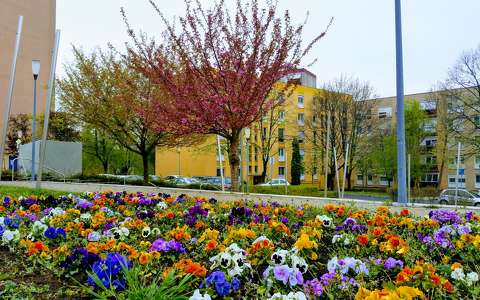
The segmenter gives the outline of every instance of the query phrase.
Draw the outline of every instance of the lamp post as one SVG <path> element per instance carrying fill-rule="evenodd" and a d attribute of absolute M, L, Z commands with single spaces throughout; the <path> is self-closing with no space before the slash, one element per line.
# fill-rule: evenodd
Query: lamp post
<path fill-rule="evenodd" d="M 36 118 L 36 104 L 37 84 L 37 80 L 39 75 L 40 69 L 40 60 L 32 60 L 32 72 L 34 80 L 34 99 L 33 103 L 32 124 L 32 149 L 31 170 L 32 176 L 31 181 L 35 181 L 35 148 Z"/>
<path fill-rule="evenodd" d="M 401 10 L 401 0 L 395 0 L 395 18 L 396 40 L 396 70 L 397 92 L 396 107 L 397 105 L 397 177 L 398 203 L 405 205 L 407 204 L 406 184 L 406 168 L 405 129 L 404 106 L 403 58 L 402 33 Z"/>
<path fill-rule="evenodd" d="M 250 133 L 250 128 L 246 128 L 245 130 L 246 146 L 246 191 L 247 195 L 249 191 L 248 189 L 249 181 L 249 172 L 250 160 L 249 145 Z"/>

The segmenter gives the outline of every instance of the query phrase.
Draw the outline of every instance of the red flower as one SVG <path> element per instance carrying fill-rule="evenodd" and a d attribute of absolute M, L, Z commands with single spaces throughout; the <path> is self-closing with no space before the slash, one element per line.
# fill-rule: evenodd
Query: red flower
<path fill-rule="evenodd" d="M 441 279 L 438 275 L 434 274 L 432 274 L 431 277 L 431 282 L 435 285 L 439 285 L 441 283 Z"/>
<path fill-rule="evenodd" d="M 454 289 L 454 287 L 452 283 L 451 283 L 447 280 L 443 285 L 443 286 L 449 293 L 453 293 Z"/>
<path fill-rule="evenodd" d="M 367 245 L 369 241 L 368 235 L 364 234 L 357 236 L 357 242 L 362 245 Z"/>

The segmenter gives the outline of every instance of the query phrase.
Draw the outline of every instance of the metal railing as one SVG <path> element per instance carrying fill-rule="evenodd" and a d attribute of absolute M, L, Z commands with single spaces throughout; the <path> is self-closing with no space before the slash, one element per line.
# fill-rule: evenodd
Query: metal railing
<path fill-rule="evenodd" d="M 50 167 L 44 165 L 43 168 L 47 170 L 51 171 L 62 176 L 64 184 L 66 181 L 66 174 L 60 171 Z M 15 159 L 19 159 L 21 162 L 21 167 L 19 168 L 23 169 L 24 172 L 26 177 L 28 177 L 27 174 L 26 168 L 23 166 L 25 165 L 24 161 L 30 162 L 33 160 L 26 158 L 19 158 L 21 157 Z M 36 162 L 35 164 L 38 171 L 39 162 Z M 13 177 L 13 173 L 15 172 L 12 172 L 12 179 Z M 30 170 L 30 173 L 32 173 L 32 170 Z"/>

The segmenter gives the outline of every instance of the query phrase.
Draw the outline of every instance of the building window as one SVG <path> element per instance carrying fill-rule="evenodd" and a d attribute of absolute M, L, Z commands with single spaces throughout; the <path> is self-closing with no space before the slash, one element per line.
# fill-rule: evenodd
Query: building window
<path fill-rule="evenodd" d="M 267 128 L 265 127 L 263 127 L 263 138 L 264 140 L 267 136 Z"/>
<path fill-rule="evenodd" d="M 435 146 L 437 142 L 437 138 L 435 137 L 428 137 L 424 139 L 421 144 L 422 146 L 426 146 L 428 148 L 434 147 Z"/>
<path fill-rule="evenodd" d="M 357 175 L 356 180 L 356 185 L 362 186 L 363 184 L 363 179 L 364 179 L 363 175 Z"/>
<path fill-rule="evenodd" d="M 257 174 L 258 172 L 258 166 L 254 166 L 254 173 Z"/>
<path fill-rule="evenodd" d="M 284 142 L 285 139 L 284 134 L 284 128 L 278 128 L 278 141 L 280 142 Z"/>
<path fill-rule="evenodd" d="M 302 172 L 300 176 L 300 180 L 304 180 L 305 178 L 305 174 Z"/>
<path fill-rule="evenodd" d="M 304 126 L 304 113 L 299 113 L 297 117 L 298 125 L 303 126 Z"/>
<path fill-rule="evenodd" d="M 381 176 L 380 179 L 380 185 L 385 186 L 389 185 L 388 184 L 388 178 L 385 176 Z"/>
<path fill-rule="evenodd" d="M 475 117 L 474 115 L 474 124 L 477 129 L 480 128 L 480 115 L 476 115 Z"/>
<path fill-rule="evenodd" d="M 303 159 L 304 161 L 305 151 L 304 149 L 300 149 L 299 151 L 302 161 Z"/>
<path fill-rule="evenodd" d="M 279 167 L 278 169 L 278 173 L 279 177 L 283 178 L 284 176 L 285 178 L 285 167 Z"/>
<path fill-rule="evenodd" d="M 248 168 L 249 174 L 253 173 L 252 172 L 252 167 L 250 164 Z"/>
<path fill-rule="evenodd" d="M 451 124 L 451 129 L 457 132 L 460 132 L 464 131 L 464 123 L 465 123 L 463 119 L 454 119 Z"/>
<path fill-rule="evenodd" d="M 426 156 L 425 159 L 425 164 L 431 165 L 435 165 L 437 162 L 437 157 L 435 156 Z"/>
<path fill-rule="evenodd" d="M 475 187 L 476 188 L 480 188 L 480 175 L 477 174 L 476 176 Z"/>
<path fill-rule="evenodd" d="M 220 167 L 219 169 L 218 167 L 216 170 L 216 176 L 222 176 L 221 171 Z M 225 170 L 223 167 L 223 174 L 225 177 Z"/>
<path fill-rule="evenodd" d="M 278 158 L 280 162 L 286 161 L 285 160 L 285 153 L 284 148 L 279 148 L 278 153 L 279 158 Z"/>
<path fill-rule="evenodd" d="M 420 182 L 427 183 L 438 183 L 438 173 L 426 173 L 420 180 Z"/>
<path fill-rule="evenodd" d="M 298 134 L 298 142 L 300 143 L 304 143 L 305 135 L 304 131 L 300 131 Z"/>
<path fill-rule="evenodd" d="M 456 155 L 451 155 L 449 158 L 449 164 L 452 168 L 457 166 L 457 155 L 455 154 Z M 464 166 L 465 162 L 465 157 L 461 155 L 460 158 L 460 167 Z"/>
<path fill-rule="evenodd" d="M 437 120 L 436 118 L 432 118 L 427 120 L 426 120 L 423 125 L 423 126 L 424 131 L 431 132 L 435 132 L 436 130 L 437 124 Z"/>
<path fill-rule="evenodd" d="M 475 169 L 480 169 L 480 155 L 476 155 L 475 158 Z"/>
<path fill-rule="evenodd" d="M 300 108 L 304 108 L 304 97 L 303 95 L 299 95 L 297 98 L 298 102 L 298 107 Z"/>
<path fill-rule="evenodd" d="M 369 185 L 373 185 L 373 175 L 368 175 L 367 178 L 367 184 Z"/>
<path fill-rule="evenodd" d="M 455 178 L 456 180 L 456 175 L 449 175 L 448 178 L 448 186 L 453 188 L 456 187 L 457 184 Z M 458 182 L 458 187 L 463 188 L 465 188 L 465 175 L 459 175 Z"/>
<path fill-rule="evenodd" d="M 392 115 L 392 108 L 390 107 L 380 107 L 378 111 L 378 117 L 380 118 L 384 118 L 391 117 Z"/>
<path fill-rule="evenodd" d="M 463 103 L 460 103 L 460 102 L 450 98 L 447 104 L 447 109 L 448 113 L 462 113 L 464 112 L 464 108 Z"/>
<path fill-rule="evenodd" d="M 423 110 L 428 111 L 435 111 L 436 109 L 436 100 L 434 99 L 426 99 L 421 101 L 420 102 L 420 106 Z"/>
<path fill-rule="evenodd" d="M 278 121 L 280 122 L 284 122 L 285 120 L 285 112 L 283 111 L 279 111 L 278 116 Z"/>
<path fill-rule="evenodd" d="M 312 124 L 315 125 L 316 125 L 317 118 L 316 115 L 313 115 L 312 120 Z"/>

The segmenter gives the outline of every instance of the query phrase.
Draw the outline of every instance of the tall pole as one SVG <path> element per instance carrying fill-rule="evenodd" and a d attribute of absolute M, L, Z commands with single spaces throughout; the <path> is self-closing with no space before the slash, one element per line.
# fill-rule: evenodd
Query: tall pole
<path fill-rule="evenodd" d="M 331 147 L 333 148 L 334 161 L 335 167 L 335 171 L 337 187 L 337 193 L 338 197 L 341 197 L 340 190 L 339 176 L 338 171 L 338 166 L 336 153 L 336 149 L 335 147 Z"/>
<path fill-rule="evenodd" d="M 340 197 L 344 198 L 345 184 L 347 171 L 348 165 L 349 146 L 349 145 L 347 142 L 346 147 L 346 149 L 344 165 L 344 171 L 342 185 L 342 196 Z"/>
<path fill-rule="evenodd" d="M 412 155 L 408 154 L 408 171 L 407 175 L 408 191 L 407 198 L 408 202 L 409 202 L 413 201 L 411 199 L 411 156 Z"/>
<path fill-rule="evenodd" d="M 31 173 L 32 177 L 31 180 L 34 181 L 36 180 L 35 173 L 35 154 L 36 148 L 35 150 L 36 138 L 36 103 L 37 85 L 37 81 L 38 77 L 34 74 L 34 93 L 32 119 L 32 142 L 31 169 Z"/>
<path fill-rule="evenodd" d="M 458 145 L 457 154 L 456 171 L 456 179 L 455 196 L 455 208 L 457 205 L 458 193 L 459 183 L 459 179 L 460 173 L 459 175 L 460 164 L 461 158 L 460 160 L 461 148 L 461 144 L 459 141 Z"/>
<path fill-rule="evenodd" d="M 220 138 L 217 134 L 217 154 L 218 152 L 220 170 L 221 180 L 222 191 L 225 191 L 225 184 L 223 168 L 222 155 L 221 147 L 220 142 Z"/>
<path fill-rule="evenodd" d="M 19 53 L 20 43 L 23 25 L 23 16 L 19 16 L 18 21 L 18 25 L 16 35 L 16 39 L 15 46 L 13 54 L 13 59 L 11 68 L 9 84 L 7 94 L 5 101 L 5 107 L 3 119 L 2 136 L 0 143 L 0 181 L 3 169 L 4 149 L 5 147 L 8 129 L 9 118 L 11 110 L 11 106 L 13 91 L 14 86 L 18 53 Z"/>
<path fill-rule="evenodd" d="M 285 171 L 284 175 L 285 181 L 285 195 L 288 195 L 288 175 L 287 177 L 288 171 L 288 162 L 287 149 L 286 146 L 284 150 L 285 158 Z"/>
<path fill-rule="evenodd" d="M 249 191 L 249 171 L 250 163 L 249 144 L 249 140 L 250 139 L 246 138 L 246 191 L 247 195 Z"/>
<path fill-rule="evenodd" d="M 51 104 L 52 99 L 54 99 L 54 92 L 55 76 L 59 45 L 60 37 L 60 30 L 56 30 L 55 36 L 54 47 L 52 51 L 51 63 L 47 95 L 46 106 L 44 118 L 44 123 L 41 142 L 40 147 L 40 151 L 38 172 L 36 188 L 40 190 L 43 173 L 43 169 L 45 160 L 46 147 L 46 143 L 49 123 Z"/>
<path fill-rule="evenodd" d="M 407 204 L 406 185 L 406 171 L 405 138 L 405 129 L 404 106 L 403 58 L 402 39 L 401 5 L 401 0 L 395 0 L 396 41 L 396 70 L 397 92 L 397 179 L 398 203 L 403 204 Z"/>
<path fill-rule="evenodd" d="M 327 117 L 327 130 L 326 143 L 325 162 L 325 168 L 324 187 L 324 196 L 326 199 L 327 195 L 328 183 L 327 177 L 328 179 L 328 174 L 329 154 L 329 149 L 330 135 L 331 117 L 330 112 L 329 110 Z"/>

